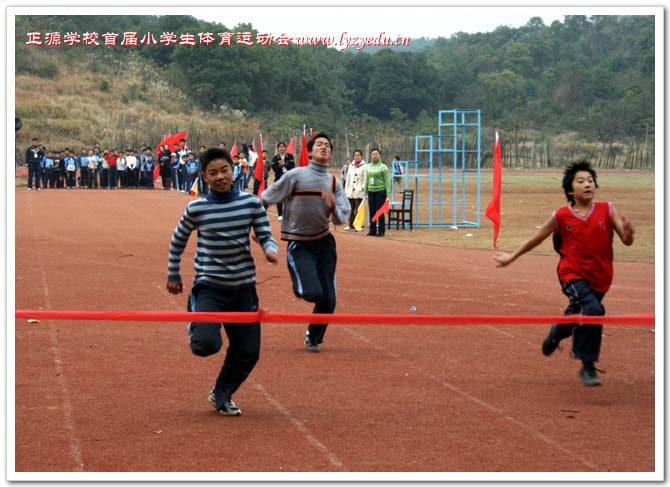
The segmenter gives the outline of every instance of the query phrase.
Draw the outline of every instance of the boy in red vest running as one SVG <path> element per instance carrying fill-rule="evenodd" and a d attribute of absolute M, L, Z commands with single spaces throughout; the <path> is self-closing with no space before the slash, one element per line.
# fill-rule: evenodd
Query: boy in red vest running
<path fill-rule="evenodd" d="M 609 202 L 594 202 L 597 185 L 597 174 L 588 161 L 582 160 L 568 166 L 565 170 L 562 185 L 569 204 L 557 210 L 533 237 L 520 246 L 514 253 L 498 253 L 494 258 L 500 267 L 506 266 L 544 241 L 548 236 L 553 234 L 554 248 L 560 256 L 557 272 L 563 293 L 570 299 L 564 315 L 580 314 L 590 316 L 603 316 L 606 310 L 601 303 L 613 280 L 613 232 L 617 233 L 622 243 L 627 246 L 633 245 L 634 229 L 630 221 Z M 557 349 L 560 341 L 572 335 L 573 339 L 572 347 L 574 358 L 582 360 L 581 381 L 586 386 L 597 386 L 601 384 L 595 365 L 599 356 L 602 334 L 602 325 L 563 324 L 552 326 L 542 345 L 542 353 L 547 357 Z"/>

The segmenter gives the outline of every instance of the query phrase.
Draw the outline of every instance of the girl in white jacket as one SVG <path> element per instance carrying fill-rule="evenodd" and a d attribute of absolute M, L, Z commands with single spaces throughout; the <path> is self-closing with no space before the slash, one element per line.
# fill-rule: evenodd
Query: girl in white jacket
<path fill-rule="evenodd" d="M 363 159 L 362 150 L 356 149 L 353 153 L 353 159 L 347 171 L 346 176 L 345 192 L 351 207 L 351 211 L 347 225 L 343 230 L 349 230 L 353 229 L 353 222 L 359 207 L 365 194 L 364 188 L 366 176 L 366 163 Z M 356 230 L 362 232 L 362 228 Z"/>

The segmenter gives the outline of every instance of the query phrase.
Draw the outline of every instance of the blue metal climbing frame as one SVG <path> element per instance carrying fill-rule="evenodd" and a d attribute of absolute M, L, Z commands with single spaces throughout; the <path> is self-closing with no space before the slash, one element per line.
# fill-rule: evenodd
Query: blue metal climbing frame
<path fill-rule="evenodd" d="M 439 110 L 437 135 L 419 135 L 415 136 L 414 161 L 401 161 L 405 172 L 400 176 L 394 176 L 391 198 L 392 203 L 402 199 L 402 189 L 414 189 L 414 224 L 420 228 L 437 228 L 441 227 L 464 228 L 480 228 L 481 152 L 481 110 Z"/>

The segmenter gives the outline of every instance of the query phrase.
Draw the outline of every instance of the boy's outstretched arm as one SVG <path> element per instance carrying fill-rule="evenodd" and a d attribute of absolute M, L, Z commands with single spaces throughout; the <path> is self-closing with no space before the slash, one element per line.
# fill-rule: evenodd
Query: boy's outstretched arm
<path fill-rule="evenodd" d="M 259 202 L 258 206 L 254 211 L 252 223 L 253 233 L 252 237 L 255 242 L 259 243 L 263 250 L 264 256 L 267 262 L 275 265 L 278 261 L 278 248 L 277 243 L 272 236 L 270 224 L 263 204 Z"/>
<path fill-rule="evenodd" d="M 635 231 L 631 221 L 622 213 L 618 212 L 616 208 L 614 208 L 612 217 L 613 221 L 613 225 L 615 230 L 621 241 L 624 245 L 629 246 L 633 244 Z"/>
<path fill-rule="evenodd" d="M 499 252 L 492 258 L 498 263 L 498 267 L 504 267 L 510 264 L 522 255 L 531 250 L 541 243 L 550 235 L 555 231 L 555 224 L 553 216 L 539 229 L 537 233 L 523 244 L 512 254 L 505 252 Z"/>
<path fill-rule="evenodd" d="M 188 205 L 174 231 L 170 244 L 168 258 L 168 275 L 166 287 L 171 294 L 180 294 L 183 290 L 183 286 L 180 272 L 181 262 L 181 258 L 189 238 L 195 227 L 194 223 L 190 215 Z"/>
<path fill-rule="evenodd" d="M 274 183 L 262 193 L 261 202 L 266 209 L 269 204 L 277 204 L 290 196 L 293 191 L 292 177 L 289 172 L 280 179 Z"/>

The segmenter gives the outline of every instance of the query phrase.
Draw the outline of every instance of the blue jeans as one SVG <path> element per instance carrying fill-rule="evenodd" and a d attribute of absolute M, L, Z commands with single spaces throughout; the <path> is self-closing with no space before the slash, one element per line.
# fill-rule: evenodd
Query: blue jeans
<path fill-rule="evenodd" d="M 217 407 L 221 407 L 219 401 L 230 397 L 247 378 L 258 361 L 260 356 L 261 334 L 260 322 L 246 324 L 222 323 L 229 342 L 224 361 L 215 384 L 215 396 L 217 400 Z M 211 312 L 258 311 L 258 299 L 255 286 L 249 286 L 241 288 L 224 289 L 198 284 L 191 291 L 187 307 L 188 311 Z M 221 323 L 189 323 L 189 342 L 192 353 L 199 356 L 206 357 L 219 352 L 223 344 L 220 330 Z"/>
<path fill-rule="evenodd" d="M 602 336 L 602 325 L 556 324 L 551 327 L 550 334 L 553 338 L 559 341 L 572 336 L 572 350 L 574 357 L 585 362 L 596 362 L 599 358 Z M 605 308 L 601 303 L 605 293 L 592 290 L 585 280 L 574 280 L 563 285 L 562 292 L 571 300 L 563 315 L 571 315 L 580 314 L 588 316 L 605 316 Z"/>

